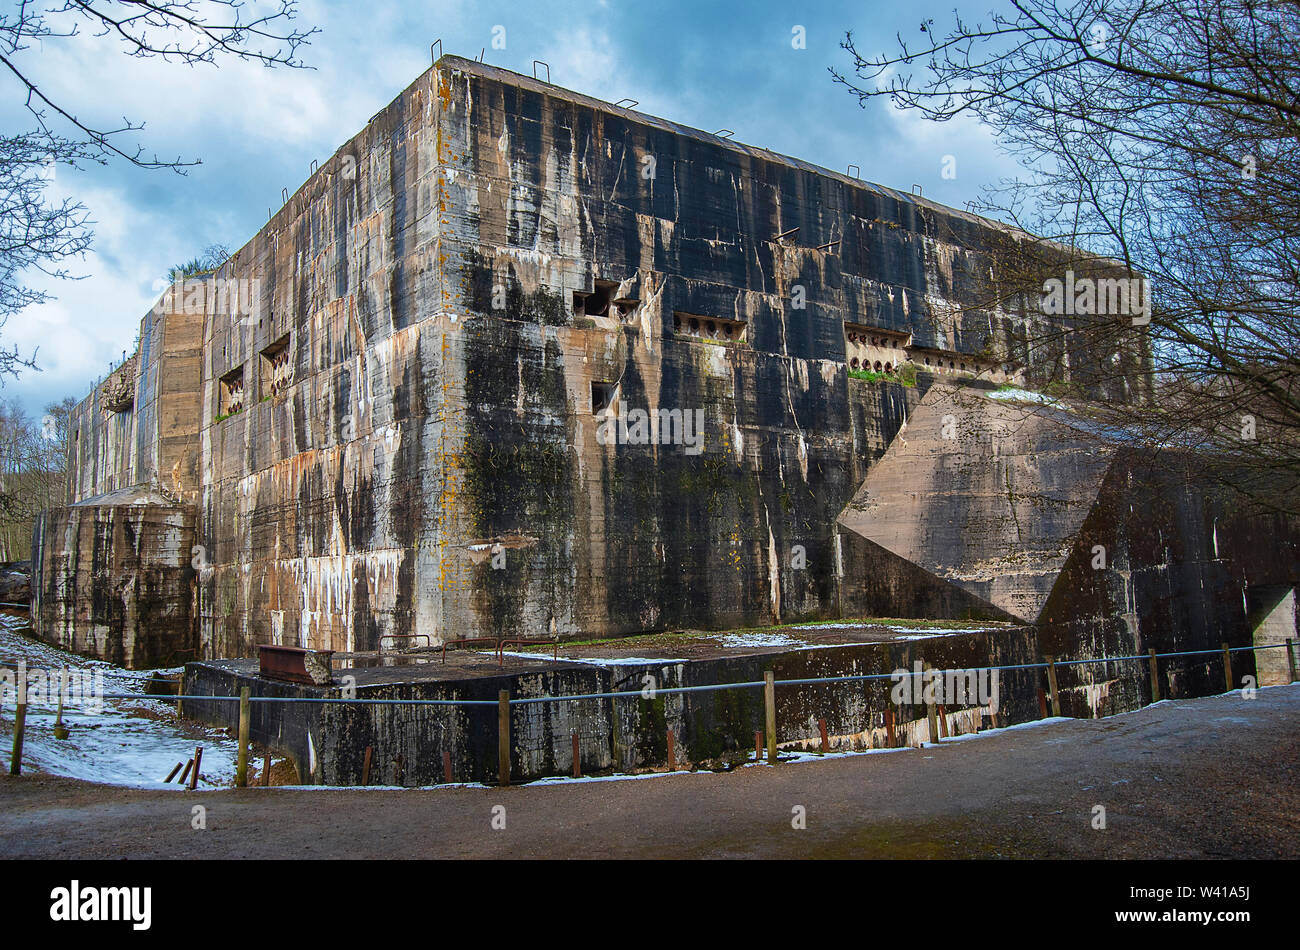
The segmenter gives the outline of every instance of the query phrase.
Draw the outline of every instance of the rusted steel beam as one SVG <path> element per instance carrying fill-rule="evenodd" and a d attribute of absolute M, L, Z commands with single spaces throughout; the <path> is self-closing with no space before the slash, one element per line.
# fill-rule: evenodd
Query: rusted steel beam
<path fill-rule="evenodd" d="M 326 650 L 317 651 L 296 647 L 269 645 L 259 645 L 259 670 L 262 675 L 270 678 L 311 685 L 328 685 L 328 677 L 322 670 L 329 670 L 329 663 L 334 651 Z"/>

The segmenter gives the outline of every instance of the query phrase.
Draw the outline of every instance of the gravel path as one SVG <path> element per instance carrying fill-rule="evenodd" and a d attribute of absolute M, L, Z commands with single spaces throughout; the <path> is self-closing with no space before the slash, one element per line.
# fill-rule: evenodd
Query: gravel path
<path fill-rule="evenodd" d="M 1240 694 L 1164 703 L 1105 720 L 1052 721 L 930 747 L 742 769 L 728 774 L 678 774 L 623 781 L 560 782 L 503 789 L 472 787 L 413 790 L 337 790 L 257 789 L 198 792 L 113 788 L 52 776 L 0 777 L 0 855 L 8 857 L 319 857 L 352 858 L 511 857 L 903 857 L 1300 858 L 1300 685 L 1262 690 L 1249 701 Z M 195 803 L 206 807 L 207 830 L 190 827 Z M 1106 807 L 1106 829 L 1091 827 L 1096 804 Z M 796 805 L 806 812 L 806 830 L 791 828 Z M 505 829 L 493 829 L 494 806 L 504 806 Z"/>

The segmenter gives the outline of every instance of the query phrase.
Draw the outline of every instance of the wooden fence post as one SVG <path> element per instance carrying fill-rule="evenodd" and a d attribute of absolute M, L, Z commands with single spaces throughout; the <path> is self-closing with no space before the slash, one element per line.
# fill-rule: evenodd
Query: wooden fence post
<path fill-rule="evenodd" d="M 667 730 L 667 766 L 669 771 L 675 771 L 675 733 L 670 725 Z"/>
<path fill-rule="evenodd" d="M 26 696 L 20 694 L 16 708 L 14 726 L 13 741 L 9 774 L 13 776 L 21 775 L 21 764 L 27 707 Z"/>
<path fill-rule="evenodd" d="M 932 743 L 937 744 L 939 740 L 936 705 L 933 700 L 927 700 L 926 702 L 928 725 L 928 737 Z M 928 674 L 933 668 L 929 663 L 925 663 L 925 669 Z M 928 691 L 933 695 L 934 687 L 931 687 Z"/>
<path fill-rule="evenodd" d="M 821 742 L 821 754 L 825 754 L 829 752 L 829 744 L 826 720 L 822 718 L 818 720 Z"/>
<path fill-rule="evenodd" d="M 1160 702 L 1161 698 L 1159 679 L 1159 675 L 1158 660 L 1156 650 L 1153 648 L 1149 650 L 1149 660 L 1152 698 L 1152 703 Z"/>
<path fill-rule="evenodd" d="M 61 670 L 59 676 L 59 694 L 56 719 L 53 729 L 53 733 L 56 740 L 66 740 L 69 736 L 69 731 L 63 722 L 64 703 L 67 692 L 67 670 Z"/>
<path fill-rule="evenodd" d="M 510 784 L 510 713 L 509 698 L 510 694 L 508 690 L 500 690 L 498 698 L 498 781 L 499 785 L 506 786 Z"/>
<path fill-rule="evenodd" d="M 764 674 L 764 694 L 766 735 L 767 743 L 767 760 L 769 765 L 776 764 L 777 755 L 776 715 L 775 698 L 775 675 L 773 670 L 767 670 Z"/>
<path fill-rule="evenodd" d="M 202 747 L 198 745 L 193 762 L 193 769 L 190 774 L 188 790 L 194 790 L 196 789 L 200 774 L 201 763 Z"/>
<path fill-rule="evenodd" d="M 1045 658 L 1048 664 L 1047 670 L 1048 674 L 1052 715 L 1055 717 L 1061 717 L 1061 711 L 1059 697 L 1054 655 L 1047 655 Z"/>
<path fill-rule="evenodd" d="M 368 745 L 365 750 L 363 758 L 362 785 L 367 787 L 370 783 L 370 779 L 373 753 L 373 747 Z"/>
<path fill-rule="evenodd" d="M 887 735 L 887 743 L 889 748 L 897 748 L 895 729 L 895 719 L 892 707 L 886 707 L 885 714 L 885 723 Z"/>
<path fill-rule="evenodd" d="M 1228 642 L 1222 642 L 1222 647 L 1224 666 L 1225 692 L 1232 692 L 1234 688 L 1231 663 L 1231 657 Z"/>
<path fill-rule="evenodd" d="M 576 731 L 571 734 L 572 748 L 572 777 L 576 779 L 581 777 L 580 747 L 579 737 Z"/>
<path fill-rule="evenodd" d="M 269 754 L 264 757 L 264 766 L 261 778 L 261 785 L 264 787 L 269 787 L 270 781 L 271 757 Z"/>
<path fill-rule="evenodd" d="M 1294 646 L 1295 643 L 1294 638 L 1286 638 L 1290 680 L 1293 683 L 1297 681 L 1297 664 Z"/>
<path fill-rule="evenodd" d="M 249 754 L 250 703 L 251 687 L 243 687 L 240 692 L 237 763 L 236 772 L 236 786 L 242 788 L 247 787 L 248 758 Z"/>
<path fill-rule="evenodd" d="M 444 784 L 451 784 L 453 781 L 453 771 L 452 766 L 451 753 L 449 749 L 444 748 L 442 752 L 442 759 L 444 779 Z"/>

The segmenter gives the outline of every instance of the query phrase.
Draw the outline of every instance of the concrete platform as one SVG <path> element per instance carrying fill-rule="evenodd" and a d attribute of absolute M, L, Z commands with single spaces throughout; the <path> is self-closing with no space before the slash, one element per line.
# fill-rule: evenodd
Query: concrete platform
<path fill-rule="evenodd" d="M 667 688 L 760 681 L 770 668 L 779 680 L 882 674 L 923 662 L 944 670 L 1028 663 L 1038 660 L 1034 627 L 1005 624 L 866 621 L 720 632 L 687 631 L 560 646 L 558 659 L 548 646 L 497 654 L 465 648 L 448 649 L 444 663 L 439 650 L 335 655 L 335 687 L 314 687 L 263 678 L 252 659 L 196 662 L 185 667 L 185 694 L 234 696 L 247 685 L 256 697 L 342 698 L 346 687 L 359 699 L 477 701 L 491 705 L 446 706 L 308 703 L 253 703 L 252 738 L 292 757 L 305 784 L 362 785 L 365 749 L 372 749 L 370 783 L 418 785 L 497 780 L 498 690 L 508 690 L 513 698 L 585 695 L 656 688 L 655 695 L 516 705 L 511 708 L 512 781 L 572 773 L 574 735 L 578 736 L 583 774 L 667 768 L 667 730 L 673 730 L 677 767 L 729 768 L 753 755 L 754 733 L 765 728 L 761 691 L 755 688 L 663 694 Z M 898 741 L 911 744 L 930 738 L 924 705 L 893 706 L 888 679 L 777 688 L 779 743 L 790 748 L 820 740 L 820 720 L 825 719 L 832 743 L 841 748 L 874 748 L 886 744 L 885 708 L 894 706 Z M 1002 675 L 997 715 L 982 714 L 973 704 L 948 710 L 947 731 L 962 732 L 1037 718 L 1038 670 Z M 185 716 L 233 727 L 237 724 L 237 704 L 186 700 Z"/>

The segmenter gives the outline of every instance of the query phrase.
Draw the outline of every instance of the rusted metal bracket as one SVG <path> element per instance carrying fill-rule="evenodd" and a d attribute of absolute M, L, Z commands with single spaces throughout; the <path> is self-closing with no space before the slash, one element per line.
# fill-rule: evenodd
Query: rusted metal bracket
<path fill-rule="evenodd" d="M 526 645 L 549 644 L 553 644 L 553 660 L 558 659 L 558 639 L 507 638 L 499 641 L 497 645 L 498 658 L 499 666 L 503 665 L 504 649 L 506 645 Z"/>
<path fill-rule="evenodd" d="M 457 638 L 444 641 L 442 645 L 442 662 L 445 662 L 447 647 L 471 644 L 481 645 L 485 649 L 490 648 L 497 656 L 499 666 L 503 666 L 504 650 L 507 645 L 526 645 L 549 644 L 553 645 L 553 659 L 558 659 L 558 639 L 512 638 L 504 638 L 499 640 L 487 637 L 472 637 L 468 638 Z"/>
<path fill-rule="evenodd" d="M 383 649 L 383 642 L 386 640 L 410 640 L 422 638 L 425 639 L 427 647 L 432 648 L 431 638 L 430 635 L 422 633 L 415 633 L 411 634 L 393 634 L 381 635 L 379 639 L 381 653 Z"/>

